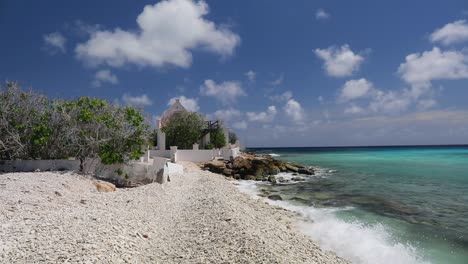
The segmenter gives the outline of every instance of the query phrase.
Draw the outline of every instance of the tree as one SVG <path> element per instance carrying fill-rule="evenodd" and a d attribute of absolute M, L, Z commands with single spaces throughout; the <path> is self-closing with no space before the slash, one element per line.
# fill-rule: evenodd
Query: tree
<path fill-rule="evenodd" d="M 204 120 L 203 116 L 195 112 L 179 112 L 174 114 L 168 123 L 162 128 L 162 132 L 166 133 L 166 138 L 167 146 L 177 146 L 181 149 L 191 149 L 194 143 L 197 143 L 202 135 L 202 130 L 204 127 Z"/>
<path fill-rule="evenodd" d="M 218 129 L 210 133 L 210 142 L 214 148 L 221 148 L 226 146 L 226 141 L 225 136 L 222 129 L 220 128 L 218 128 Z"/>
<path fill-rule="evenodd" d="M 57 99 L 51 100 L 42 95 L 30 91 L 26 92 L 20 89 L 16 83 L 9 83 L 5 89 L 0 90 L 0 159 L 55 159 L 78 158 L 83 162 L 85 158 L 91 158 L 100 157 L 104 164 L 122 163 L 132 159 L 138 159 L 143 153 L 143 146 L 147 140 L 149 126 L 145 121 L 142 114 L 137 109 L 130 107 L 118 107 L 100 99 L 84 97 L 71 101 Z"/>
<path fill-rule="evenodd" d="M 229 134 L 229 142 L 230 144 L 234 144 L 236 143 L 238 138 L 237 139 L 237 135 L 235 133 L 230 131 Z"/>

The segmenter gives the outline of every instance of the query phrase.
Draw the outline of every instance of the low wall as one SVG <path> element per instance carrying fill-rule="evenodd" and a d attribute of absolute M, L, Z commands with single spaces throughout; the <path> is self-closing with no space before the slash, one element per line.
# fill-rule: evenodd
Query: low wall
<path fill-rule="evenodd" d="M 180 161 L 188 161 L 195 162 L 210 161 L 214 159 L 215 158 L 214 151 L 212 150 L 178 150 L 175 154 L 175 162 Z"/>
<path fill-rule="evenodd" d="M 84 172 L 88 174 L 93 174 L 101 178 L 110 180 L 124 186 L 131 182 L 147 184 L 155 182 L 162 183 L 167 182 L 168 174 L 166 163 L 169 161 L 165 158 L 154 157 L 151 162 L 131 162 L 128 164 L 118 164 L 106 165 L 101 163 L 99 159 L 86 159 L 84 166 Z"/>
<path fill-rule="evenodd" d="M 80 160 L 0 160 L 0 172 L 32 172 L 37 170 L 44 171 L 78 171 L 80 168 Z"/>
<path fill-rule="evenodd" d="M 171 151 L 169 150 L 150 150 L 150 156 L 151 158 L 156 157 L 172 158 L 171 157 Z"/>

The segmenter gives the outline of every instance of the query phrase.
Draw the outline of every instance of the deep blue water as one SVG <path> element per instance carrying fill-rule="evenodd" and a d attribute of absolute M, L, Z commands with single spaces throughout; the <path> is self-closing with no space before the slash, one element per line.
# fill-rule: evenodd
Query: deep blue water
<path fill-rule="evenodd" d="M 376 263 L 468 263 L 468 146 L 419 146 L 417 147 L 347 147 L 325 148 L 284 148 L 250 149 L 262 153 L 273 153 L 281 155 L 277 158 L 297 163 L 317 167 L 317 175 L 304 182 L 271 186 L 259 186 L 264 192 L 280 192 L 291 205 L 297 205 L 328 213 L 332 210 L 334 218 L 327 218 L 329 223 L 315 219 L 321 214 L 310 214 L 313 222 L 309 228 L 325 237 L 315 237 L 327 246 L 336 251 L 343 251 L 343 255 L 357 263 L 370 263 L 379 259 L 379 254 L 372 252 L 375 256 L 352 256 L 354 252 L 381 251 L 383 257 L 398 257 L 398 249 L 402 255 L 398 262 L 381 260 Z M 347 245 L 344 241 L 351 236 L 359 236 L 350 225 L 358 226 L 364 236 L 360 243 L 369 243 L 369 248 L 364 247 L 352 249 L 343 247 L 355 247 L 356 238 L 351 238 Z M 329 229 L 336 228 L 339 234 L 316 229 L 320 224 Z M 372 244 L 384 243 L 375 249 Z M 325 240 L 337 239 L 336 243 Z"/>

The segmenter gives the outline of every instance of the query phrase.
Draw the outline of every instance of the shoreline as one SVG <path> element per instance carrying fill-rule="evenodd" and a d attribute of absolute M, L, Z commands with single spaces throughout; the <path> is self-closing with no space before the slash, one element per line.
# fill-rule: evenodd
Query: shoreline
<path fill-rule="evenodd" d="M 0 262 L 14 263 L 35 262 L 80 262 L 87 261 L 103 263 L 192 263 L 219 262 L 236 263 L 348 263 L 331 252 L 322 250 L 311 239 L 294 228 L 299 218 L 295 213 L 254 199 L 243 193 L 223 175 L 202 171 L 194 164 L 184 163 L 184 173 L 171 178 L 171 182 L 161 185 L 156 183 L 130 189 L 122 189 L 109 193 L 98 193 L 90 178 L 72 173 L 12 173 L 0 175 L 0 182 L 3 187 L 0 196 L 4 204 L 0 206 L 0 218 L 2 225 L 0 231 Z"/>

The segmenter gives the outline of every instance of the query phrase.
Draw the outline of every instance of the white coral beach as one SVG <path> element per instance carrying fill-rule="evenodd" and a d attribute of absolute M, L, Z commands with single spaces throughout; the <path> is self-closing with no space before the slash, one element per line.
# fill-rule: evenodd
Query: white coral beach
<path fill-rule="evenodd" d="M 295 219 L 292 213 L 250 198 L 236 189 L 233 184 L 220 175 L 191 168 L 186 173 L 172 177 L 171 182 L 163 185 L 155 183 L 132 189 L 119 189 L 115 192 L 98 193 L 92 179 L 72 173 L 45 172 L 31 173 L 12 173 L 0 175 L 0 263 L 346 263 L 332 253 L 323 251 L 307 237 L 295 231 L 293 227 Z"/>

